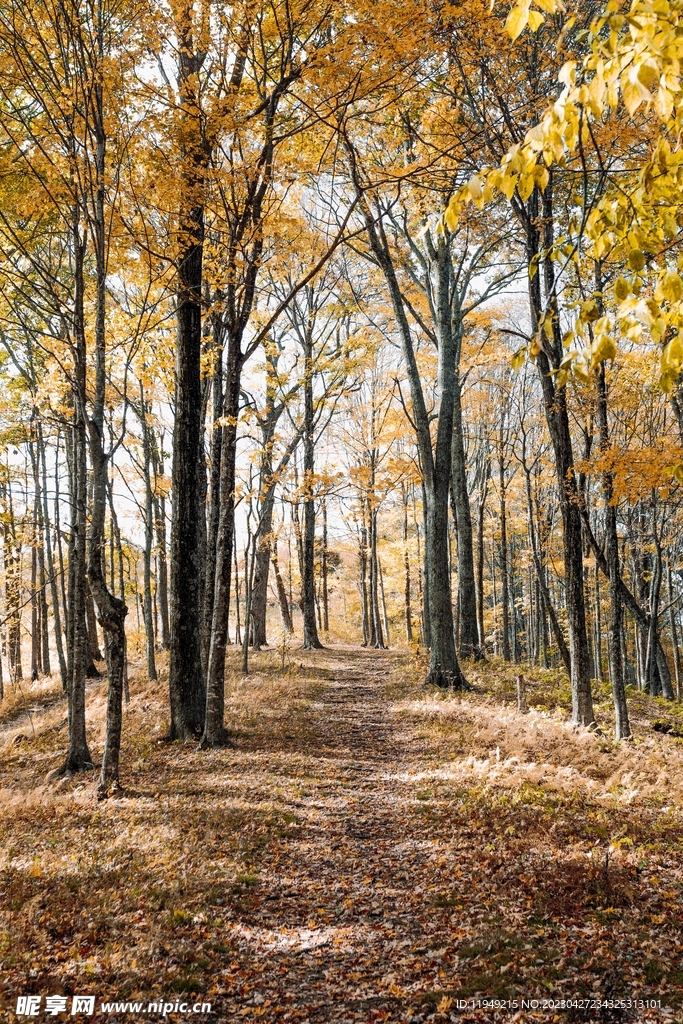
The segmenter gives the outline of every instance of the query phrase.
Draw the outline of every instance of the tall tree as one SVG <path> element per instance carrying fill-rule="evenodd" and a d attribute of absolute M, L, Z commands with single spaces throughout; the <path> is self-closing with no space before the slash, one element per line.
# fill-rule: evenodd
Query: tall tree
<path fill-rule="evenodd" d="M 207 11 L 202 8 L 198 24 L 193 2 L 183 0 L 173 8 L 173 30 L 177 37 L 177 108 L 180 173 L 177 216 L 176 297 L 177 333 L 172 474 L 173 491 L 170 556 L 170 659 L 169 682 L 171 722 L 169 738 L 183 740 L 200 737 L 204 724 L 206 694 L 201 655 L 202 564 L 200 527 L 204 516 L 200 475 L 204 473 L 201 428 L 203 406 L 200 373 L 202 342 L 202 282 L 207 176 L 212 147 L 206 131 L 207 124 L 200 75 L 207 56 Z"/>

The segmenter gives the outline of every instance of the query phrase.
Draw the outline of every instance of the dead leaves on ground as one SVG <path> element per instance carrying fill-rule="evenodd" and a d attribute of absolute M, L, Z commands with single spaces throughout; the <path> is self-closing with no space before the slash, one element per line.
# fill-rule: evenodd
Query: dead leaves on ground
<path fill-rule="evenodd" d="M 586 997 L 655 999 L 677 1016 L 683 994 L 683 918 L 680 803 L 647 788 L 664 769 L 677 778 L 680 750 L 670 735 L 627 752 L 634 793 L 628 802 L 600 766 L 622 756 L 600 750 L 605 738 L 570 735 L 559 719 L 517 715 L 480 691 L 463 700 L 424 695 L 411 680 L 410 666 L 399 654 L 335 648 L 309 656 L 292 672 L 280 676 L 262 654 L 262 673 L 229 688 L 228 703 L 235 748 L 199 754 L 189 748 L 155 742 L 163 727 L 163 689 L 134 684 L 126 739 L 127 791 L 99 805 L 91 779 L 48 788 L 30 767 L 30 744 L 35 743 L 41 771 L 62 742 L 47 722 L 33 741 L 3 751 L 0 861 L 2 992 L 8 1011 L 19 994 L 93 990 L 102 998 L 150 1000 L 163 993 L 194 993 L 214 1002 L 217 1020 L 310 1021 L 495 1020 L 494 1010 L 461 1005 L 469 997 L 505 1000 Z M 637 1020 L 667 1020 L 665 1010 L 638 1010 Z M 574 1020 L 610 1019 L 574 1012 Z"/>

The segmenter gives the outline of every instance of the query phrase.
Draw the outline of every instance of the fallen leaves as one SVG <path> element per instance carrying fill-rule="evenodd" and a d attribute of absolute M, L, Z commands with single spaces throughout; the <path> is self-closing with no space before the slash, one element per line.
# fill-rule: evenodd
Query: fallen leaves
<path fill-rule="evenodd" d="M 136 766 L 127 791 L 103 805 L 95 802 L 93 783 L 75 780 L 56 789 L 32 787 L 26 752 L 7 747 L 0 781 L 12 797 L 0 807 L 2 838 L 0 889 L 9 912 L 0 919 L 3 996 L 9 1009 L 18 993 L 70 990 L 86 983 L 106 998 L 148 1000 L 156 993 L 197 993 L 214 1002 L 218 1020 L 255 1019 L 274 1022 L 495 1020 L 487 1000 L 629 994 L 676 1007 L 681 1003 L 682 874 L 680 868 L 680 749 L 674 736 L 659 735 L 655 743 L 613 749 L 604 738 L 572 731 L 553 709 L 524 716 L 508 706 L 497 666 L 487 667 L 492 689 L 463 697 L 431 697 L 410 681 L 410 667 L 401 654 L 334 648 L 309 656 L 295 677 L 276 674 L 262 654 L 263 674 L 254 683 L 229 687 L 228 712 L 236 746 L 202 755 L 187 747 L 150 743 L 150 722 L 161 726 L 163 693 L 134 682 L 125 757 Z M 655 798 L 656 781 L 665 767 L 673 782 L 665 803 Z M 47 756 L 60 740 L 39 730 L 34 742 Z M 10 788 L 19 762 L 23 790 Z M 531 687 L 530 702 L 536 705 L 542 689 Z M 662 1019 L 646 1008 L 638 1020 Z"/>

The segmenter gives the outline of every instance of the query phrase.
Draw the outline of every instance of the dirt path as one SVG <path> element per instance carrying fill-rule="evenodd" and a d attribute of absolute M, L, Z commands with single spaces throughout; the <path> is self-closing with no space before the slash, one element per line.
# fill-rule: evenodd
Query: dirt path
<path fill-rule="evenodd" d="M 339 652 L 327 670 L 332 677 L 307 716 L 309 735 L 306 763 L 299 778 L 304 790 L 293 836 L 270 844 L 261 861 L 257 896 L 251 914 L 242 914 L 231 930 L 235 941 L 262 978 L 257 993 L 246 992 L 237 999 L 226 990 L 227 1013 L 244 1008 L 244 999 L 268 1016 L 290 1004 L 311 1021 L 368 1020 L 370 1011 L 404 1004 L 405 971 L 413 958 L 423 981 L 428 961 L 438 983 L 439 949 L 446 939 L 434 922 L 414 913 L 416 902 L 423 903 L 424 864 L 434 855 L 434 842 L 410 820 L 416 779 L 420 766 L 415 746 L 409 743 L 388 712 L 383 685 L 393 664 L 390 654 L 349 650 Z"/>

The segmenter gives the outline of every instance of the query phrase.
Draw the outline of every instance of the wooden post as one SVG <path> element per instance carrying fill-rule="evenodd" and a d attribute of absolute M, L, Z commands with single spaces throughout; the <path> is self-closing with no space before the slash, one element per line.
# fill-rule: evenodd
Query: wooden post
<path fill-rule="evenodd" d="M 522 673 L 517 676 L 517 696 L 518 710 L 524 714 L 528 713 L 528 709 L 526 697 L 526 681 Z"/>

